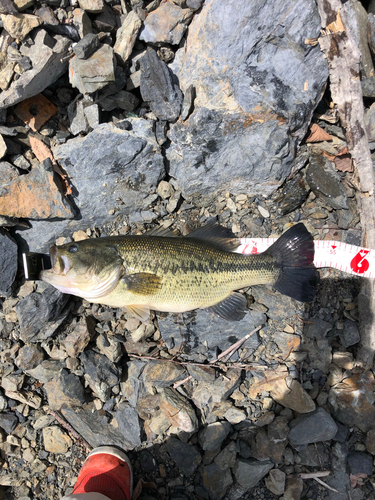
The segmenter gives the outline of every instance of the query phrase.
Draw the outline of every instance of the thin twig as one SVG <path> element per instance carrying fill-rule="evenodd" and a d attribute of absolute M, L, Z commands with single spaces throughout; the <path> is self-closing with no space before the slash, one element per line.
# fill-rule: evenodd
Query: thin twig
<path fill-rule="evenodd" d="M 331 474 L 331 472 L 329 471 L 316 471 L 318 472 L 306 473 L 300 473 L 299 476 L 302 479 L 314 479 L 318 477 L 325 477 Z"/>
<path fill-rule="evenodd" d="M 52 410 L 49 410 L 49 414 L 53 416 L 60 424 L 63 427 L 71 434 L 71 436 L 81 443 L 89 452 L 93 449 L 91 445 L 89 445 L 85 439 L 79 434 L 75 430 L 65 419 L 56 412 Z"/>
<path fill-rule="evenodd" d="M 323 481 L 317 477 L 313 478 L 320 484 L 330 490 L 334 492 L 339 493 L 338 490 L 335 489 L 327 484 Z"/>
<path fill-rule="evenodd" d="M 175 389 L 184 384 L 193 378 L 192 377 L 191 375 L 189 376 L 183 380 L 182 380 L 178 382 L 174 383 L 173 388 L 175 388 Z"/>
<path fill-rule="evenodd" d="M 261 325 L 245 336 L 234 344 L 229 347 L 228 349 L 223 352 L 214 360 L 209 364 L 211 364 L 216 363 L 214 362 L 218 361 L 227 355 L 229 356 L 223 362 L 227 362 L 229 359 L 240 346 L 251 336 L 262 328 L 262 325 Z"/>
<path fill-rule="evenodd" d="M 215 366 L 210 364 L 204 363 L 188 362 L 178 361 L 173 359 L 157 358 L 149 356 L 143 356 L 129 353 L 129 358 L 143 359 L 157 361 L 165 361 L 185 366 L 185 365 L 200 366 L 206 367 L 211 366 Z M 234 368 L 241 368 L 247 370 L 270 370 L 269 366 L 262 365 L 240 364 L 234 363 L 228 366 Z M 220 365 L 216 367 L 220 368 Z"/>

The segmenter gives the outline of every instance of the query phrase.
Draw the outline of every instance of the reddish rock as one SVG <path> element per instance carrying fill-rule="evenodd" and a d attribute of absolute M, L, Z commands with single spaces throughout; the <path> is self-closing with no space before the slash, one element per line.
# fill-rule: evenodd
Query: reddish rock
<path fill-rule="evenodd" d="M 53 116 L 57 113 L 58 109 L 54 104 L 41 94 L 24 100 L 14 110 L 15 115 L 27 124 L 34 131 L 38 130 Z"/>
<path fill-rule="evenodd" d="M 56 218 L 67 219 L 72 219 L 74 215 L 71 208 L 61 193 L 55 181 L 55 173 L 51 170 L 47 170 L 42 164 L 33 168 L 29 174 L 20 176 L 8 184 L 0 188 L 0 214 L 5 216 L 35 219 L 52 219 Z"/>

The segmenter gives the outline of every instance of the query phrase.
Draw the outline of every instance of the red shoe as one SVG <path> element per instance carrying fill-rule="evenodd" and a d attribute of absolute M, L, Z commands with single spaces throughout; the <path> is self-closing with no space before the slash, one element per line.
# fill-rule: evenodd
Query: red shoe
<path fill-rule="evenodd" d="M 107 496 L 112 500 L 131 500 L 132 494 L 133 480 L 131 464 L 126 454 L 122 451 L 115 447 L 109 446 L 103 446 L 94 449 L 88 456 L 79 473 L 76 484 L 72 493 L 75 494 L 82 493 L 97 492 Z"/>

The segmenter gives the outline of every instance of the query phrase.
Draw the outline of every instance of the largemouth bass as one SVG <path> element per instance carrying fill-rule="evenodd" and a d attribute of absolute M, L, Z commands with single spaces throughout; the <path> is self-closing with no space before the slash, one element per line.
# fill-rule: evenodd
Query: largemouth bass
<path fill-rule="evenodd" d="M 301 222 L 289 229 L 266 251 L 257 255 L 244 255 L 234 252 L 240 242 L 231 231 L 216 224 L 208 225 L 184 237 L 175 237 L 163 235 L 121 236 L 97 238 L 51 247 L 50 252 L 53 269 L 42 271 L 41 278 L 65 293 L 76 295 L 89 301 L 115 307 L 125 307 L 141 320 L 146 320 L 151 310 L 170 312 L 184 312 L 200 308 L 208 310 L 227 320 L 241 320 L 245 314 L 247 303 L 245 295 L 234 291 L 257 284 L 272 284 L 276 290 L 297 300 L 307 302 L 313 300 L 316 291 L 317 273 L 313 265 L 314 255 L 314 239 Z"/>

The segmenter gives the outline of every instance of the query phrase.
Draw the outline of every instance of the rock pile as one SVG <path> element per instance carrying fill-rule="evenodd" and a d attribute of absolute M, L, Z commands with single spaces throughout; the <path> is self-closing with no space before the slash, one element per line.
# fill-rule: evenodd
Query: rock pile
<path fill-rule="evenodd" d="M 310 42 L 319 36 L 321 23 L 315 3 L 309 0 L 265 3 L 211 0 L 75 0 L 68 1 L 5 0 L 1 6 L 0 61 L 0 377 L 0 493 L 20 500 L 57 498 L 70 491 L 89 448 L 104 444 L 121 445 L 132 457 L 136 479 L 144 479 L 141 499 L 308 499 L 372 498 L 375 483 L 372 466 L 375 453 L 374 373 L 357 373 L 353 361 L 359 339 L 357 299 L 360 279 L 323 269 L 316 301 L 308 306 L 278 294 L 270 286 L 255 286 L 246 291 L 249 310 L 242 322 L 230 323 L 201 310 L 181 315 L 155 313 L 145 324 L 120 309 L 113 309 L 70 297 L 41 282 L 25 282 L 17 260 L 17 248 L 45 252 L 51 244 L 107 235 L 140 234 L 154 226 L 177 229 L 183 236 L 214 218 L 240 236 L 274 237 L 301 220 L 316 238 L 360 244 L 361 230 L 355 197 L 356 179 L 345 137 L 327 91 L 328 67 L 318 45 Z M 359 27 L 368 19 L 370 34 L 374 23 L 357 1 L 350 2 Z M 371 87 L 371 55 L 364 62 L 363 86 Z M 372 142 L 374 114 L 373 105 L 366 112 L 366 125 Z"/>

